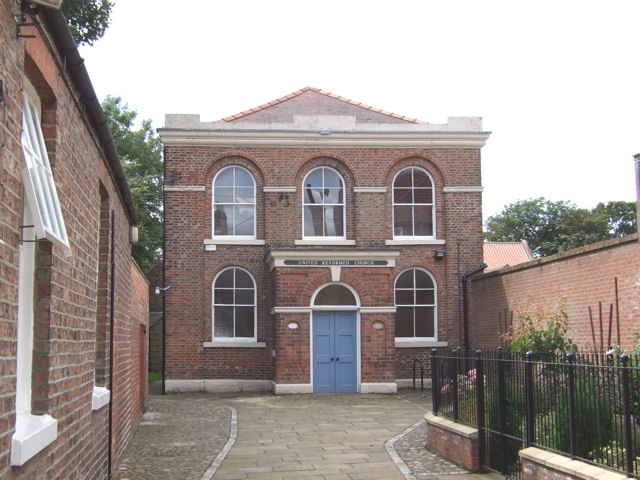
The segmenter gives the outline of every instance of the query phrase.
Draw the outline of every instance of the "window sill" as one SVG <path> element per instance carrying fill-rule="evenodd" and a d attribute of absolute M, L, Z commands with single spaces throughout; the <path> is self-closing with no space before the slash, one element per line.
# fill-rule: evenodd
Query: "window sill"
<path fill-rule="evenodd" d="M 40 415 L 22 414 L 17 416 L 16 423 L 16 428 L 11 440 L 11 466 L 23 466 L 27 461 L 56 440 L 57 436 L 57 429 L 58 421 L 49 415 Z"/>
<path fill-rule="evenodd" d="M 409 340 L 395 339 L 395 348 L 427 348 L 429 347 L 433 348 L 438 347 L 444 347 L 448 346 L 448 342 L 444 341 L 428 340 Z"/>
<path fill-rule="evenodd" d="M 213 239 L 205 239 L 203 243 L 206 245 L 265 245 L 265 240 L 261 239 L 251 239 L 229 238 L 215 238 Z"/>
<path fill-rule="evenodd" d="M 203 345 L 204 348 L 266 348 L 266 342 L 238 341 L 213 341 L 211 342 L 204 342 Z"/>
<path fill-rule="evenodd" d="M 320 239 L 316 240 L 296 239 L 294 243 L 302 246 L 307 245 L 311 246 L 312 245 L 318 245 L 339 246 L 355 246 L 355 240 L 324 240 Z"/>
<path fill-rule="evenodd" d="M 385 245 L 444 245 L 446 240 L 434 239 L 394 239 L 392 240 L 385 240 Z"/>
<path fill-rule="evenodd" d="M 100 409 L 109 403 L 110 399 L 110 392 L 107 388 L 98 386 L 94 386 L 92 396 L 92 410 L 94 411 Z"/>

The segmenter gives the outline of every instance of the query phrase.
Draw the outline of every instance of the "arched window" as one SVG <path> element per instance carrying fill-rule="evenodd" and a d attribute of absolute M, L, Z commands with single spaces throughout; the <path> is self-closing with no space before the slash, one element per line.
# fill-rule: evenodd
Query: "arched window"
<path fill-rule="evenodd" d="M 257 328 L 256 313 L 256 288 L 254 279 L 246 270 L 234 267 L 222 270 L 213 281 L 213 306 L 212 310 L 213 316 L 212 325 L 213 341 L 231 341 L 235 340 L 248 341 L 255 341 Z"/>
<path fill-rule="evenodd" d="M 410 269 L 401 273 L 396 279 L 394 291 L 395 295 L 396 317 L 395 334 L 396 338 L 435 340 L 437 336 L 437 292 L 435 280 L 428 271 L 420 269 Z"/>
<path fill-rule="evenodd" d="M 353 292 L 343 285 L 337 284 L 330 284 L 318 291 L 314 299 L 313 304 L 315 306 L 357 306 L 357 301 Z"/>
<path fill-rule="evenodd" d="M 344 179 L 334 170 L 327 167 L 321 167 L 313 170 L 307 174 L 303 182 L 302 192 L 303 196 L 303 236 L 307 238 L 312 237 L 329 237 L 345 239 L 345 229 L 344 225 L 345 213 Z"/>
<path fill-rule="evenodd" d="M 393 181 L 393 216 L 394 238 L 411 237 L 422 237 L 435 238 L 435 216 L 434 183 L 429 173 L 419 167 L 409 167 L 399 172 Z"/>
<path fill-rule="evenodd" d="M 223 169 L 215 176 L 213 183 L 213 236 L 255 238 L 256 201 L 255 182 L 250 172 L 239 166 L 231 166 Z"/>

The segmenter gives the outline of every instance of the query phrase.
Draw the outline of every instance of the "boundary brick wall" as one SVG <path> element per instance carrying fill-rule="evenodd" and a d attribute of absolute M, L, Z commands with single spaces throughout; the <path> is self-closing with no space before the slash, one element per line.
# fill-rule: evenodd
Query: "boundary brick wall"
<path fill-rule="evenodd" d="M 16 17 L 19 13 L 19 2 L 1 2 L 0 7 L 0 75 L 4 97 L 0 105 L 2 145 L 0 153 L 0 479 L 52 478 L 100 479 L 108 476 L 108 452 L 111 447 L 113 469 L 132 435 L 144 399 L 133 400 L 133 385 L 140 392 L 138 373 L 140 366 L 134 350 L 140 346 L 139 332 L 149 298 L 138 289 L 139 279 L 132 279 L 129 237 L 131 215 L 121 198 L 129 193 L 126 184 L 117 181 L 101 144 L 101 135 L 94 128 L 81 101 L 98 101 L 82 95 L 72 70 L 82 67 L 68 65 L 64 71 L 57 67 L 63 65 L 59 42 L 68 32 L 57 30 L 47 20 L 61 19 L 57 12 L 42 8 L 35 21 L 30 16 L 20 33 L 31 38 L 16 36 Z M 19 466 L 11 467 L 11 444 L 16 422 L 16 394 L 19 250 L 24 196 L 21 171 L 24 164 L 21 141 L 24 80 L 25 76 L 34 87 L 42 105 L 42 128 L 72 252 L 67 258 L 60 247 L 47 241 L 38 242 L 35 255 L 34 344 L 31 411 L 33 415 L 48 414 L 57 420 L 57 438 Z M 93 410 L 94 387 L 110 388 L 113 411 L 113 445 L 108 444 L 109 403 Z M 109 386 L 109 342 L 114 344 L 114 382 Z M 114 279 L 115 289 L 111 289 L 111 259 L 115 262 Z M 111 311 L 110 300 L 113 293 L 115 309 Z M 110 339 L 111 317 L 115 335 Z M 112 232 L 115 236 L 115 248 L 111 248 Z"/>
<path fill-rule="evenodd" d="M 609 329 L 610 306 L 613 305 L 613 318 L 611 332 L 611 342 L 616 343 L 619 335 L 621 348 L 628 349 L 633 346 L 633 332 L 640 329 L 640 244 L 636 233 L 626 237 L 605 241 L 571 250 L 513 267 L 509 267 L 473 278 L 471 298 L 471 344 L 476 348 L 493 348 L 500 345 L 499 334 L 504 332 L 511 322 L 512 312 L 526 305 L 555 306 L 561 297 L 566 297 L 569 319 L 569 336 L 582 348 L 593 348 L 593 339 L 588 310 L 591 306 L 597 349 L 601 348 L 599 302 L 602 302 L 602 342 L 606 349 Z M 620 332 L 617 328 L 615 282 L 616 277 L 618 285 L 618 305 Z"/>

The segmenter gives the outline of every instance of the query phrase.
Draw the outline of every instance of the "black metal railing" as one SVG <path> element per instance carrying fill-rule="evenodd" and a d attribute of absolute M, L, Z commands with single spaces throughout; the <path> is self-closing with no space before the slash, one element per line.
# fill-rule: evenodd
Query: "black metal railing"
<path fill-rule="evenodd" d="M 424 365 L 422 361 L 418 359 L 414 359 L 413 362 L 413 366 L 412 370 L 413 376 L 413 390 L 416 390 L 417 368 L 416 368 L 418 364 L 420 368 L 420 390 L 423 391 L 424 389 Z"/>
<path fill-rule="evenodd" d="M 520 478 L 519 450 L 528 446 L 535 446 L 625 473 L 632 478 L 640 478 L 640 358 L 636 356 L 607 354 L 569 354 L 565 356 L 527 354 L 526 359 L 501 350 L 484 352 L 466 352 L 460 349 L 441 351 L 433 349 L 431 358 L 433 413 L 479 429 L 479 452 L 483 466 L 513 478 Z"/>

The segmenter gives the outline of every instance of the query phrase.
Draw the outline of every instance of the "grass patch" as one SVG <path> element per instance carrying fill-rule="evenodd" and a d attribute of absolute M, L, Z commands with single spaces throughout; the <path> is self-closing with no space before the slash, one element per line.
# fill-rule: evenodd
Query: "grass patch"
<path fill-rule="evenodd" d="M 148 375 L 148 383 L 151 383 L 162 380 L 162 373 L 160 372 L 149 372 Z"/>

